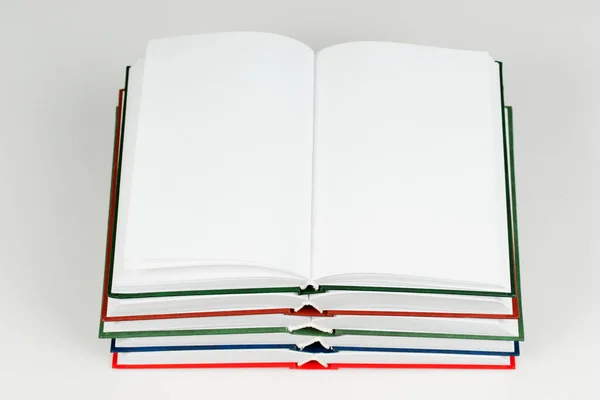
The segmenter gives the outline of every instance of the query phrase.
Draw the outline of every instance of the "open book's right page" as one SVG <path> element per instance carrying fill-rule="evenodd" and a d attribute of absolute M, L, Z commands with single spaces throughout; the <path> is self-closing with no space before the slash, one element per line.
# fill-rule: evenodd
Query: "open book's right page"
<path fill-rule="evenodd" d="M 320 51 L 316 58 L 316 89 L 314 157 L 312 277 L 326 283 L 334 275 L 363 274 L 396 277 L 393 281 L 405 280 L 419 286 L 418 282 L 437 282 L 458 288 L 470 288 L 503 292 L 511 290 L 510 276 L 500 82 L 498 66 L 487 53 L 378 42 L 358 42 L 334 46 Z"/>

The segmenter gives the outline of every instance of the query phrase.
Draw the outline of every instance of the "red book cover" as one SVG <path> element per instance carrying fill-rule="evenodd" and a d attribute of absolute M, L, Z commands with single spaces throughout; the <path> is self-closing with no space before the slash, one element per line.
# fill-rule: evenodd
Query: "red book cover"
<path fill-rule="evenodd" d="M 499 365 L 455 364 L 379 364 L 357 363 L 333 363 L 324 365 L 314 360 L 308 362 L 301 365 L 293 362 L 266 362 L 244 363 L 217 363 L 181 364 L 119 364 L 119 353 L 113 353 L 112 362 L 112 368 L 117 369 L 179 369 L 228 368 L 284 368 L 306 370 L 333 370 L 346 368 L 381 369 L 449 369 L 478 370 L 512 370 L 516 369 L 516 363 L 514 355 L 510 357 L 510 363 L 506 365 L 497 364 Z"/>

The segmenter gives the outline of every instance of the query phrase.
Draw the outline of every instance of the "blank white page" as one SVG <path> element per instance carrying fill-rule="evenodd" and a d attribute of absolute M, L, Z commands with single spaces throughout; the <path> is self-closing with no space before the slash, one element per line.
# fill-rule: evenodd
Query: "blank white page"
<path fill-rule="evenodd" d="M 275 268 L 306 276 L 309 270 L 310 238 L 314 55 L 311 49 L 299 42 L 279 35 L 246 32 L 210 34 L 150 41 L 145 58 L 141 100 L 133 161 L 124 256 L 127 269 L 178 266 L 239 266 Z"/>
<path fill-rule="evenodd" d="M 335 275 L 365 273 L 399 275 L 489 285 L 497 291 L 510 290 L 510 282 L 499 76 L 497 66 L 487 53 L 451 50 L 391 43 L 359 42 L 334 46 L 317 53 L 313 220 L 313 278 Z"/>

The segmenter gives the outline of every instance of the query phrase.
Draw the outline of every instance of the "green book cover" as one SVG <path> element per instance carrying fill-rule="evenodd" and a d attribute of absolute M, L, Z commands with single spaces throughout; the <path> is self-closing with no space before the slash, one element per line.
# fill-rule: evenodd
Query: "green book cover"
<path fill-rule="evenodd" d="M 415 337 L 457 339 L 494 340 L 522 341 L 524 338 L 522 327 L 522 320 L 520 317 L 519 322 L 519 334 L 515 336 L 500 336 L 446 333 L 416 332 L 372 330 L 336 329 L 331 333 L 323 332 L 319 330 L 311 328 L 306 328 L 292 332 L 286 327 L 269 327 L 235 328 L 203 329 L 143 331 L 107 332 L 104 331 L 104 323 L 100 324 L 99 338 L 125 338 L 148 337 L 181 336 L 217 335 L 236 334 L 250 334 L 291 333 L 296 335 L 325 336 L 359 335 L 380 336 Z"/>

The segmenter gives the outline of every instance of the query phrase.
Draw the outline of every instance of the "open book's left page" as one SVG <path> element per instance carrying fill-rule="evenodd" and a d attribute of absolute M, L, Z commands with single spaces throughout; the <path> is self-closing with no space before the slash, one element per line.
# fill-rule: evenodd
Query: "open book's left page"
<path fill-rule="evenodd" d="M 121 182 L 128 182 L 126 204 L 119 204 L 120 221 L 118 242 L 122 249 L 121 260 L 115 259 L 116 269 L 133 270 L 176 267 L 181 280 L 190 279 L 183 271 L 190 270 L 191 275 L 214 279 L 288 275 L 300 278 L 309 276 L 310 260 L 314 52 L 302 43 L 277 35 L 257 33 L 220 33 L 152 41 L 148 46 L 145 60 L 135 72 L 142 75 L 138 112 L 126 116 L 135 119 L 135 132 L 125 132 L 124 136 L 135 135 L 135 146 L 124 151 L 123 159 L 129 158 L 131 176 Z"/>

